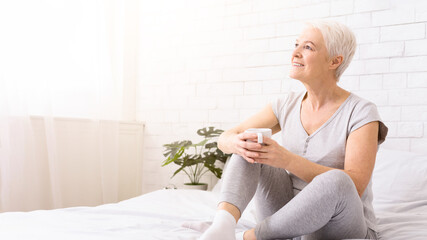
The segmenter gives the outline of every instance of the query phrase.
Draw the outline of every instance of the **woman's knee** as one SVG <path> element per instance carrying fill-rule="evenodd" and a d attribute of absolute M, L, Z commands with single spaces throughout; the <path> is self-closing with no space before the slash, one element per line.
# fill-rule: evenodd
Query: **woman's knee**
<path fill-rule="evenodd" d="M 263 164 L 253 163 L 248 162 L 247 160 L 240 155 L 234 153 L 230 158 L 228 161 L 229 161 L 228 165 L 236 165 L 240 167 L 238 168 L 262 168 L 263 166 Z"/>
<path fill-rule="evenodd" d="M 346 190 L 352 190 L 352 188 L 355 188 L 354 184 L 352 180 L 348 174 L 341 170 L 335 169 L 328 171 L 317 176 L 312 180 L 318 184 L 324 185 L 325 188 L 330 188 L 334 190 L 334 191 L 339 190 L 339 191 Z"/>
<path fill-rule="evenodd" d="M 232 155 L 228 161 L 227 166 L 228 164 L 227 168 L 230 168 L 231 165 L 233 169 L 236 165 L 238 169 L 239 168 L 245 167 L 250 164 L 250 163 L 246 161 L 243 157 L 237 154 L 232 154 Z"/>
<path fill-rule="evenodd" d="M 234 162 L 241 162 L 239 161 L 247 162 L 241 155 L 234 153 L 233 153 L 229 160 L 229 161 Z"/>

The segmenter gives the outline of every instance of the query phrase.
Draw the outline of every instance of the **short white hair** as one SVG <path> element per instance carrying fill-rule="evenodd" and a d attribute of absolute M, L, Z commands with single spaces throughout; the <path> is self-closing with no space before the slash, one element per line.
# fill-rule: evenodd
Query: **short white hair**
<path fill-rule="evenodd" d="M 314 28 L 319 30 L 323 36 L 328 53 L 330 58 L 341 55 L 343 56 L 343 60 L 340 66 L 336 70 L 335 75 L 338 81 L 344 71 L 349 65 L 355 53 L 357 45 L 356 38 L 353 32 L 350 28 L 343 24 L 335 21 L 323 20 L 316 21 L 311 21 L 304 23 L 307 25 Z"/>

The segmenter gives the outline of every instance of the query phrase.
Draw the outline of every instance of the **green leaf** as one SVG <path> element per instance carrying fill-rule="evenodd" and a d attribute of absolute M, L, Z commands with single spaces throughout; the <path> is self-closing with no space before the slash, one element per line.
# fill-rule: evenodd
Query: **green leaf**
<path fill-rule="evenodd" d="M 206 152 L 204 153 L 205 157 L 204 158 L 205 166 L 208 165 L 214 165 L 216 160 L 217 160 L 217 157 L 215 153 L 211 152 Z"/>
<path fill-rule="evenodd" d="M 199 156 L 200 155 L 186 155 L 183 160 L 183 166 L 186 167 L 192 166 L 197 164 L 201 162 L 201 160 Z"/>
<path fill-rule="evenodd" d="M 217 142 L 213 142 L 211 143 L 207 143 L 205 146 L 205 148 L 209 149 L 213 148 L 217 148 Z"/>
<path fill-rule="evenodd" d="M 208 165 L 205 165 L 205 167 L 207 167 L 216 177 L 220 179 L 222 176 L 222 169 L 212 166 Z"/>
<path fill-rule="evenodd" d="M 172 178 L 186 167 L 184 166 L 181 167 L 175 171 L 171 178 Z"/>
<path fill-rule="evenodd" d="M 206 139 L 204 140 L 203 140 L 200 142 L 196 144 L 191 145 L 194 147 L 200 147 L 205 145 L 209 140 L 210 139 Z"/>
<path fill-rule="evenodd" d="M 185 149 L 186 148 L 182 147 L 172 156 L 171 154 L 162 164 L 162 166 L 165 166 L 173 162 L 176 162 L 184 153 Z"/>
<path fill-rule="evenodd" d="M 170 144 L 165 144 L 162 146 L 166 149 L 165 150 L 163 154 L 165 157 L 172 156 L 172 157 L 183 147 L 187 148 L 192 145 L 192 142 L 187 140 L 182 140 L 184 141 L 176 141 Z"/>
<path fill-rule="evenodd" d="M 215 127 L 211 127 L 207 128 L 206 127 L 198 130 L 197 133 L 200 136 L 204 136 L 206 138 L 210 138 L 219 136 L 224 131 L 220 129 L 215 129 Z"/>

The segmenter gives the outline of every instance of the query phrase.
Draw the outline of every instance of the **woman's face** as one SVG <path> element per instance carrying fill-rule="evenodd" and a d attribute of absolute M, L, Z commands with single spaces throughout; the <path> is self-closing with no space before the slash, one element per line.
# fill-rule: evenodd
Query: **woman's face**
<path fill-rule="evenodd" d="M 320 31 L 316 29 L 311 27 L 306 27 L 299 36 L 296 41 L 295 48 L 292 54 L 291 62 L 292 64 L 289 76 L 292 78 L 300 80 L 304 82 L 325 77 L 329 71 L 329 58 L 323 37 Z"/>

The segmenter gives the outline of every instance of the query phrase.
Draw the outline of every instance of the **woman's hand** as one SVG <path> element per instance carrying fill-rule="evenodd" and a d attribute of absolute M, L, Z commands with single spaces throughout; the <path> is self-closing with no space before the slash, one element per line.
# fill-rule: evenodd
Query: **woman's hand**
<path fill-rule="evenodd" d="M 235 138 L 233 140 L 234 149 L 236 149 L 232 152 L 235 153 L 241 156 L 246 160 L 251 163 L 255 162 L 254 158 L 259 157 L 259 152 L 257 152 L 261 149 L 262 145 L 258 143 L 257 144 L 258 137 L 256 133 L 248 133 L 242 132 L 244 133 L 237 134 Z"/>
<path fill-rule="evenodd" d="M 257 163 L 266 164 L 275 167 L 281 168 L 285 168 L 291 160 L 293 154 L 272 139 L 264 136 L 263 141 L 264 145 L 257 143 L 257 134 L 251 133 L 243 133 L 239 134 L 235 140 L 236 149 L 236 153 L 238 154 L 251 163 Z"/>
<path fill-rule="evenodd" d="M 281 168 L 286 169 L 288 165 L 294 158 L 295 154 L 292 153 L 285 148 L 280 145 L 273 139 L 267 137 L 263 137 L 263 141 L 264 145 L 261 145 L 261 148 L 257 150 L 257 157 L 252 158 L 257 163 L 269 165 L 277 168 Z"/>

